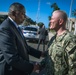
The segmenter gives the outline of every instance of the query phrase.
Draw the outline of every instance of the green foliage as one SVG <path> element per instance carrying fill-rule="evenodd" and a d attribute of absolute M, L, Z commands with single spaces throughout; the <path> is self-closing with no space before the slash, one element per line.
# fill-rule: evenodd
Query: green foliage
<path fill-rule="evenodd" d="M 48 18 L 50 21 L 51 17 L 51 16 L 49 16 Z"/>
<path fill-rule="evenodd" d="M 0 15 L 0 25 L 7 17 L 7 15 Z"/>
<path fill-rule="evenodd" d="M 24 22 L 24 25 L 36 25 L 36 21 L 34 21 L 30 18 L 26 18 Z"/>
<path fill-rule="evenodd" d="M 72 16 L 76 17 L 76 10 L 75 8 L 72 12 Z"/>
<path fill-rule="evenodd" d="M 56 10 L 60 10 L 60 9 L 57 4 L 58 3 L 53 3 L 51 6 L 52 9 L 53 7 L 53 10 L 51 14 Z M 51 16 L 48 17 L 49 21 L 51 20 Z M 50 23 L 47 25 L 50 26 Z"/>
<path fill-rule="evenodd" d="M 44 24 L 43 22 L 39 22 L 37 25 L 41 28 Z"/>
<path fill-rule="evenodd" d="M 51 6 L 52 9 L 53 7 L 53 11 L 57 10 L 61 10 L 60 9 L 57 4 L 58 3 L 53 3 Z"/>

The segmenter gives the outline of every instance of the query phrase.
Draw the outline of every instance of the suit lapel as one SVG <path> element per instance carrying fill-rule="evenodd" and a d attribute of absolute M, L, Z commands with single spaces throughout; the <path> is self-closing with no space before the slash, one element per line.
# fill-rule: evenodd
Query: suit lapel
<path fill-rule="evenodd" d="M 10 27 L 12 31 L 17 37 L 21 44 L 22 44 L 23 50 L 18 50 L 21 55 L 24 59 L 29 60 L 29 57 L 27 53 L 27 49 L 28 49 L 26 45 L 27 45 L 25 41 L 24 43 L 24 40 L 18 30 L 12 22 L 10 20 L 11 26 Z M 26 48 L 25 49 L 25 47 L 26 47 Z"/>

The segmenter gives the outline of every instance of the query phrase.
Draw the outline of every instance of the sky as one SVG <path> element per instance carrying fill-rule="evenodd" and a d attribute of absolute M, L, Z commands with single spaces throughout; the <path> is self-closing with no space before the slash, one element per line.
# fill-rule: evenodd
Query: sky
<path fill-rule="evenodd" d="M 8 12 L 9 8 L 10 5 L 14 2 L 18 2 L 24 5 L 26 10 L 26 15 L 32 19 L 32 20 L 38 22 L 36 23 L 41 22 L 43 22 L 46 28 L 48 28 L 49 20 L 48 21 L 48 16 L 51 16 L 51 14 L 53 10 L 53 8 L 51 8 L 51 6 L 53 3 L 57 3 L 57 4 L 61 11 L 62 10 L 63 10 L 67 13 L 68 17 L 71 17 L 70 12 L 70 7 L 72 11 L 73 10 L 76 9 L 76 0 L 0 0 L 0 12 Z M 72 3 L 72 7 L 71 5 L 71 1 L 73 1 Z"/>

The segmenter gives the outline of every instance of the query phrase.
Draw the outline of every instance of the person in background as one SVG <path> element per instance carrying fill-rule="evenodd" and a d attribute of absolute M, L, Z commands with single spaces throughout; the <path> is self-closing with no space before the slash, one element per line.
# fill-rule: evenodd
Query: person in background
<path fill-rule="evenodd" d="M 56 32 L 56 33 L 51 39 L 49 42 L 48 47 L 48 51 L 46 52 L 48 52 L 45 59 L 44 60 L 46 61 L 41 62 L 45 64 L 45 75 L 76 75 L 76 36 L 74 35 L 66 29 L 67 15 L 64 11 L 60 10 L 57 10 L 53 12 L 52 15 L 50 22 L 50 29 L 55 30 Z"/>
<path fill-rule="evenodd" d="M 37 45 L 37 50 L 39 50 L 39 47 L 42 42 L 43 45 L 43 51 L 45 51 L 45 46 L 46 36 L 45 32 L 46 34 L 46 30 L 45 27 L 43 23 L 41 23 L 41 26 L 38 32 L 39 36 L 38 47 Z"/>
<path fill-rule="evenodd" d="M 23 35 L 20 30 L 18 25 L 19 25 L 23 22 L 26 17 L 25 12 L 26 14 L 25 8 L 21 3 L 15 2 L 16 3 L 12 3 L 9 8 L 8 17 L 0 26 L 0 75 L 27 75 L 32 74 L 30 73 L 35 71 L 40 67 L 36 64 L 35 66 L 32 62 L 29 61 L 29 54 L 38 58 L 41 58 L 39 57 L 43 54 L 42 53 L 41 51 L 37 51 L 37 50 L 29 46 L 26 41 Z"/>

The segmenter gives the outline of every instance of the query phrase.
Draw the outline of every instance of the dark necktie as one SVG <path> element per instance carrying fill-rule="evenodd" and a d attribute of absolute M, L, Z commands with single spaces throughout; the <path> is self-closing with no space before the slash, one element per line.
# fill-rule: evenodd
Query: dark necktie
<path fill-rule="evenodd" d="M 20 28 L 19 26 L 18 29 L 18 30 L 22 37 L 24 38 L 24 36 L 21 29 Z"/>
<path fill-rule="evenodd" d="M 18 30 L 20 34 L 25 41 L 26 47 L 27 45 L 25 38 L 26 39 L 24 36 L 20 27 L 18 27 Z"/>
<path fill-rule="evenodd" d="M 24 46 L 25 46 L 25 51 L 24 49 L 25 55 L 24 56 L 26 57 L 23 57 L 27 60 L 29 60 L 29 57 L 27 53 L 28 47 L 28 45 L 27 44 L 24 36 L 21 29 L 20 28 L 19 26 L 18 29 L 18 30 L 23 39 L 24 43 L 21 44 Z"/>

